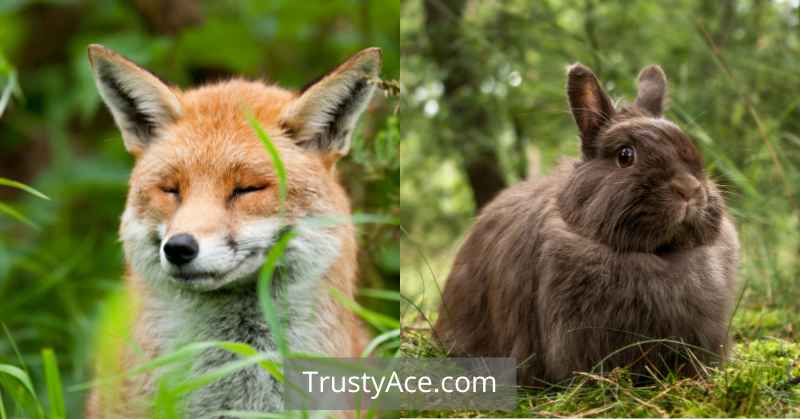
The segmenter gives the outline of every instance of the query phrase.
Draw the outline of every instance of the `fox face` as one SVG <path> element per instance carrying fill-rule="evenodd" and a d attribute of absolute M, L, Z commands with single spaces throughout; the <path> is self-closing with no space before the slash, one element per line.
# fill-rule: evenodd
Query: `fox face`
<path fill-rule="evenodd" d="M 209 291 L 251 283 L 256 277 L 270 248 L 290 229 L 293 234 L 278 272 L 293 277 L 320 277 L 344 251 L 354 248 L 352 227 L 346 223 L 314 223 L 314 219 L 349 216 L 349 201 L 336 179 L 335 162 L 348 151 L 353 128 L 375 90 L 371 80 L 377 77 L 382 62 L 379 49 L 363 50 L 300 93 L 254 81 L 232 80 L 185 91 L 171 88 L 124 57 L 95 44 L 88 51 L 99 91 L 121 131 L 126 148 L 136 157 L 120 233 L 130 270 L 157 286 Z M 285 203 L 280 200 L 278 173 L 273 160 L 248 122 L 248 113 L 261 124 L 280 154 L 286 171 L 287 191 Z"/>

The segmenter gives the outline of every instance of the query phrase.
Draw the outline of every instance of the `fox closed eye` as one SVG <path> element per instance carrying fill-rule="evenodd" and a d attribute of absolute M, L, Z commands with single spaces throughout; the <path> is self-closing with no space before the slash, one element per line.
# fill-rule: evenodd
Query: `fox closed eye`
<path fill-rule="evenodd" d="M 265 185 L 243 186 L 239 186 L 235 187 L 232 193 L 230 198 L 232 199 L 251 193 L 266 190 L 269 185 L 263 184 Z"/>
<path fill-rule="evenodd" d="M 159 189 L 163 192 L 172 195 L 179 200 L 180 196 L 180 191 L 178 187 L 176 186 L 160 186 Z"/>

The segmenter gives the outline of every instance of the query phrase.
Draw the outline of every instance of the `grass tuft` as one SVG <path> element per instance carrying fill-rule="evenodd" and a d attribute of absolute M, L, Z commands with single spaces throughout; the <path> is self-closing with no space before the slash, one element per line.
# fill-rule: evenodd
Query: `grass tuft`
<path fill-rule="evenodd" d="M 409 411 L 403 414 L 410 416 L 443 417 L 512 417 L 557 416 L 584 417 L 589 416 L 622 417 L 722 417 L 737 416 L 754 417 L 773 416 L 800 417 L 800 386 L 797 382 L 800 375 L 800 343 L 779 338 L 760 338 L 736 344 L 727 363 L 717 368 L 709 368 L 710 376 L 705 379 L 691 379 L 668 376 L 647 385 L 637 386 L 627 370 L 618 368 L 604 375 L 585 373 L 578 375 L 565 385 L 554 385 L 545 389 L 520 389 L 517 407 L 513 412 L 482 411 Z M 446 357 L 446 352 L 432 341 L 429 328 L 403 328 L 402 357 Z"/>

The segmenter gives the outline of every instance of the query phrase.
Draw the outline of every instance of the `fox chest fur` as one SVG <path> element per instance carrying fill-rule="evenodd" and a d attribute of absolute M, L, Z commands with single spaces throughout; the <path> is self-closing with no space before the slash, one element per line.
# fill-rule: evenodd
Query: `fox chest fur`
<path fill-rule="evenodd" d="M 161 290 L 157 296 L 150 295 L 142 304 L 135 337 L 153 355 L 168 354 L 194 342 L 235 342 L 245 344 L 275 361 L 280 361 L 276 337 L 265 320 L 255 288 L 246 287 L 199 298 L 193 295 L 170 295 Z M 283 337 L 293 352 L 323 354 L 329 356 L 352 356 L 359 348 L 359 342 L 353 338 L 359 335 L 354 323 L 342 320 L 348 313 L 341 311 L 327 293 L 325 279 L 278 277 L 275 281 L 272 298 L 280 308 Z M 185 401 L 184 414 L 191 417 L 229 410 L 254 411 L 282 411 L 282 387 L 267 371 L 255 364 L 232 372 L 215 381 L 192 392 Z M 196 355 L 188 365 L 178 364 L 172 368 L 187 368 L 175 375 L 184 379 L 196 377 L 237 361 L 240 356 L 219 348 L 209 348 Z M 156 391 L 153 385 L 171 373 L 169 368 L 153 371 L 150 377 L 137 383 L 144 387 L 135 392 L 152 393 Z"/>

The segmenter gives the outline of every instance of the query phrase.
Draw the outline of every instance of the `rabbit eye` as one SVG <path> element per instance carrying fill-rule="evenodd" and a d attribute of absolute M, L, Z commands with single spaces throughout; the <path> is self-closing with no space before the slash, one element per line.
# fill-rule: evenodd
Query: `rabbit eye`
<path fill-rule="evenodd" d="M 625 168 L 630 166 L 634 163 L 635 159 L 635 151 L 633 147 L 629 146 L 623 146 L 618 150 L 617 155 L 617 165 L 621 168 Z"/>

